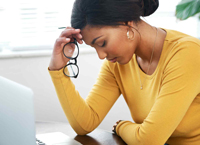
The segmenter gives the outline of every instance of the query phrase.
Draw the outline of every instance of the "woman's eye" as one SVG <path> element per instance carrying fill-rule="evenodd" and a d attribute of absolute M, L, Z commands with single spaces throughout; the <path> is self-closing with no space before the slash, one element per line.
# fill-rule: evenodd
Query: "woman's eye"
<path fill-rule="evenodd" d="M 104 47 L 106 45 L 106 41 L 104 41 L 103 45 L 100 47 Z"/>

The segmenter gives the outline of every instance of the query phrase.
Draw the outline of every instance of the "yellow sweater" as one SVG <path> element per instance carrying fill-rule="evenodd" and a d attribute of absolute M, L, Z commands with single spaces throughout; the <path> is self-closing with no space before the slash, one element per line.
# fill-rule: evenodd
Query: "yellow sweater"
<path fill-rule="evenodd" d="M 88 133 L 95 129 L 101 122 L 112 106 L 121 94 L 122 94 L 130 110 L 134 122 L 128 121 L 123 121 L 119 123 L 116 129 L 118 135 L 129 145 L 162 145 L 166 142 L 171 145 L 200 145 L 200 40 L 179 32 L 171 30 L 164 30 L 168 32 L 164 42 L 162 53 L 157 67 L 155 71 L 152 75 L 148 75 L 144 84 L 143 90 L 140 89 L 140 82 L 138 72 L 138 68 L 143 81 L 146 75 L 138 66 L 135 54 L 129 63 L 125 65 L 121 65 L 117 63 L 113 63 L 106 61 L 104 63 L 96 83 L 93 87 L 86 100 L 82 99 L 71 80 L 63 74 L 63 70 L 55 71 L 49 71 L 56 89 L 58 97 L 69 122 L 77 134 L 83 135 Z"/>

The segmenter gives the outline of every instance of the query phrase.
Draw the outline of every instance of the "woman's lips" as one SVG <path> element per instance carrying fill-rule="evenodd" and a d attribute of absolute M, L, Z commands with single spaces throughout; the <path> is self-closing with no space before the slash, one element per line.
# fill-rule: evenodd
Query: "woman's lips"
<path fill-rule="evenodd" d="M 117 61 L 117 57 L 116 57 L 112 59 L 108 59 L 110 62 L 115 63 Z"/>

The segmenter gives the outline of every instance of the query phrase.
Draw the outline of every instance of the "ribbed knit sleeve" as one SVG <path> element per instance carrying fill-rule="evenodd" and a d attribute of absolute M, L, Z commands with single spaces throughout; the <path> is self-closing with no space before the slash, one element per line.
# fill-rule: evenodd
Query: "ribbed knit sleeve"
<path fill-rule="evenodd" d="M 64 111 L 70 124 L 77 134 L 82 135 L 86 134 L 90 132 L 96 128 L 101 122 L 104 118 L 108 112 L 119 96 L 120 94 L 119 88 L 114 76 L 111 72 L 107 63 L 107 60 L 103 65 L 100 73 L 96 83 L 85 100 L 81 97 L 75 87 L 70 78 L 64 75 L 62 69 L 58 71 L 49 71 L 50 74 L 57 93 L 57 95 Z"/>

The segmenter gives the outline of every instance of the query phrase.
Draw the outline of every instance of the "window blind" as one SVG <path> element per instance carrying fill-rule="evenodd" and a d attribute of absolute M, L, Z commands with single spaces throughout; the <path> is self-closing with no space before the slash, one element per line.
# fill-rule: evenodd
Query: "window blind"
<path fill-rule="evenodd" d="M 0 49 L 9 49 L 13 51 L 31 50 L 52 49 L 56 39 L 62 30 L 58 30 L 58 27 L 63 26 L 65 27 L 70 25 L 70 18 L 73 2 L 75 0 L 58 0 L 54 1 L 44 0 L 16 0 L 18 1 L 13 0 L 9 0 L 6 2 L 0 2 L 1 7 L 0 8 L 0 18 L 4 22 L 0 24 L 1 26 L 0 31 L 1 29 L 0 38 Z"/>
<path fill-rule="evenodd" d="M 43 50 L 52 49 L 55 42 L 56 38 L 58 38 L 62 30 L 59 30 L 58 27 L 63 27 L 70 26 L 70 18 L 74 0 L 58 0 L 54 1 L 44 0 L 9 0 L 3 1 L 0 1 L 0 52 L 3 50 L 17 51 L 34 50 Z M 171 1 L 160 0 L 160 5 L 158 9 L 154 14 L 149 17 L 145 17 L 144 20 L 148 23 L 154 26 L 170 29 L 174 29 L 188 34 L 196 37 L 200 38 L 200 23 L 197 18 L 193 17 L 185 21 L 177 21 L 175 15 L 175 11 L 176 5 L 182 0 L 169 0 Z M 79 46 L 82 47 L 89 47 L 84 45 Z"/>

